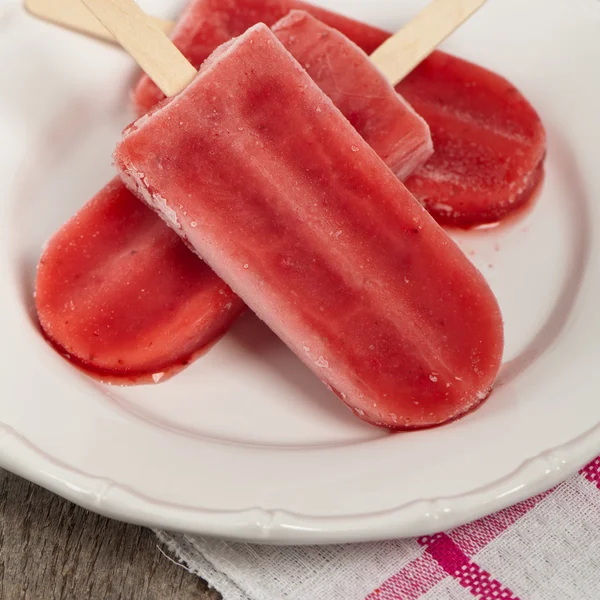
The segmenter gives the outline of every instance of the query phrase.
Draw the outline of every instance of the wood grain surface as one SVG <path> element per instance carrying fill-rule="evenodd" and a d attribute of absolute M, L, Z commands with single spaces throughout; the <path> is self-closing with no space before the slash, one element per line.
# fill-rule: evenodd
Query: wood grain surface
<path fill-rule="evenodd" d="M 170 561 L 161 553 L 154 535 L 150 530 L 109 520 L 74 505 L 20 478 L 0 470 L 0 600 L 83 600 L 87 599 L 118 600 L 220 600 L 219 594 L 209 590 L 206 583 Z"/>

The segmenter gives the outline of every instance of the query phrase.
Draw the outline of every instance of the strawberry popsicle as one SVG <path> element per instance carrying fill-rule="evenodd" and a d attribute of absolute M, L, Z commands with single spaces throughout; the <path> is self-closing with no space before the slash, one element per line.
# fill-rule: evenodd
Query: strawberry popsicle
<path fill-rule="evenodd" d="M 48 339 L 79 366 L 107 380 L 119 378 L 121 383 L 165 380 L 187 364 L 199 353 L 225 332 L 246 306 L 205 263 L 198 259 L 156 215 L 128 191 L 117 177 L 80 210 L 49 242 L 39 264 L 36 285 L 36 303 L 39 320 Z"/>
<path fill-rule="evenodd" d="M 106 377 L 125 378 L 128 382 L 142 381 L 157 373 L 173 374 L 229 327 L 244 305 L 205 265 L 196 265 L 194 258 L 173 233 L 146 207 L 140 203 L 118 182 L 112 182 L 87 205 L 52 239 L 41 259 L 37 281 L 37 305 L 40 322 L 47 336 L 55 346 L 89 371 Z M 406 177 L 430 156 L 432 149 L 428 126 L 398 95 L 359 48 L 339 33 L 307 14 L 297 11 L 283 21 L 278 32 L 310 68 L 313 77 L 398 176 Z M 352 81 L 344 74 L 354 72 Z"/>
<path fill-rule="evenodd" d="M 437 50 L 395 88 L 428 123 L 433 137 L 435 153 L 430 160 L 406 181 L 407 186 L 440 224 L 467 227 L 499 221 L 526 203 L 542 178 L 546 144 L 544 128 L 536 112 L 519 91 L 507 80 L 487 70 Z M 309 4 L 292 0 L 191 0 L 173 33 L 172 40 L 195 67 L 199 67 L 214 48 L 260 21 L 270 26 L 294 8 L 300 8 L 341 32 L 369 54 L 390 37 L 389 33 Z M 143 76 L 134 93 L 134 101 L 141 115 L 164 96 L 147 76 Z"/>
<path fill-rule="evenodd" d="M 216 51 L 187 89 L 126 129 L 114 155 L 123 180 L 173 227 L 241 297 L 360 418 L 387 428 L 419 428 L 443 423 L 472 409 L 489 394 L 500 365 L 504 331 L 497 302 L 482 276 L 359 135 L 265 25 L 260 24 Z"/>

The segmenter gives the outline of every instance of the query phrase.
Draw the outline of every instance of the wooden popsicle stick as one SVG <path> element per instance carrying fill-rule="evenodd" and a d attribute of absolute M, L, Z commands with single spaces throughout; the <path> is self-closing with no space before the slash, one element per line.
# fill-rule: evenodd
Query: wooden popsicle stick
<path fill-rule="evenodd" d="M 383 72 L 393 85 L 399 83 L 421 60 L 425 58 L 445 39 L 484 4 L 486 0 L 434 0 L 412 21 L 386 42 L 371 55 L 371 59 Z M 86 10 L 81 0 L 25 0 L 25 7 L 30 13 L 39 18 L 104 40 L 115 42 L 115 38 L 90 11 Z M 156 26 L 169 35 L 173 29 L 175 22 L 148 16 Z"/>
<path fill-rule="evenodd" d="M 133 0 L 81 0 L 114 37 L 131 55 L 167 96 L 171 96 L 183 90 L 195 76 L 196 70 L 173 44 L 166 35 L 137 5 Z M 370 57 L 373 62 L 383 73 L 392 85 L 396 85 L 443 41 L 483 5 L 488 0 L 432 0 L 415 18 L 378 48 Z"/>
<path fill-rule="evenodd" d="M 167 97 L 172 96 L 182 91 L 193 79 L 197 72 L 161 29 L 145 14 L 133 0 L 80 0 L 112 34 L 115 38 L 149 76 Z"/>
<path fill-rule="evenodd" d="M 486 0 L 432 0 L 421 12 L 398 32 L 381 45 L 370 57 L 373 62 L 383 73 L 392 85 L 396 85 L 454 31 L 479 9 L 485 4 Z"/>
<path fill-rule="evenodd" d="M 41 19 L 69 29 L 107 41 L 115 43 L 115 39 L 112 35 L 88 9 L 82 4 L 81 0 L 24 0 L 24 4 L 27 11 L 34 16 Z M 148 16 L 156 26 L 167 34 L 171 32 L 175 25 L 173 21 L 166 20 Z"/>

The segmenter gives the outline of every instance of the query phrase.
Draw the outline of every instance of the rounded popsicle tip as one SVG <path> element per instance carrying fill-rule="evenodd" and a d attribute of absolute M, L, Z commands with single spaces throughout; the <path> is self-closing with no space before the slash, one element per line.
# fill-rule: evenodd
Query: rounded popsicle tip
<path fill-rule="evenodd" d="M 326 382 L 358 417 L 371 424 L 393 430 L 413 430 L 443 425 L 471 412 L 487 399 L 492 390 L 501 365 L 504 346 L 504 331 L 502 315 L 496 298 L 481 273 L 471 265 L 453 242 L 448 239 L 444 258 L 447 262 L 445 272 L 438 272 L 438 277 L 454 271 L 443 283 L 430 280 L 426 273 L 420 272 L 401 277 L 405 286 L 417 288 L 410 304 L 403 307 L 402 312 L 389 309 L 387 322 L 365 315 L 362 319 L 354 318 L 351 328 L 342 333 L 347 347 L 343 359 L 353 368 L 343 371 L 343 376 Z M 339 364 L 330 360 L 334 375 L 339 371 Z M 447 236 L 436 227 L 441 239 Z M 414 313 L 415 302 L 421 309 Z"/>
<path fill-rule="evenodd" d="M 35 299 L 39 321 L 44 334 L 57 351 L 81 369 L 104 380 L 122 383 L 163 382 L 190 363 L 227 330 L 244 308 L 243 303 L 154 213 L 132 195 L 117 178 L 103 189 L 51 238 L 41 257 L 37 273 Z"/>
<path fill-rule="evenodd" d="M 406 431 L 430 428 L 444 425 L 470 413 L 489 397 L 493 389 L 493 381 L 498 369 L 494 366 L 480 385 L 478 376 L 469 381 L 457 376 L 443 377 L 438 373 L 433 372 L 421 381 L 421 385 L 410 389 L 368 397 L 362 394 L 352 398 L 347 394 L 334 391 L 350 408 L 358 418 L 376 426 L 397 431 Z M 497 363 L 499 367 L 501 353 L 499 353 Z"/>
<path fill-rule="evenodd" d="M 419 400 L 392 402 L 390 408 L 386 409 L 387 403 L 379 406 L 379 410 L 371 411 L 356 409 L 355 413 L 362 419 L 374 425 L 396 431 L 408 431 L 436 427 L 447 424 L 469 414 L 480 406 L 492 393 L 492 386 L 484 390 L 475 391 L 449 381 L 440 381 L 439 389 L 430 394 L 423 394 L 418 396 Z M 373 409 L 378 408 L 374 403 Z"/>
<path fill-rule="evenodd" d="M 436 50 L 395 88 L 429 124 L 434 144 L 434 155 L 406 181 L 407 187 L 440 224 L 462 228 L 469 228 L 501 221 L 517 213 L 533 199 L 543 178 L 543 168 L 547 147 L 546 132 L 539 115 L 522 93 L 505 78 L 478 65 Z"/>

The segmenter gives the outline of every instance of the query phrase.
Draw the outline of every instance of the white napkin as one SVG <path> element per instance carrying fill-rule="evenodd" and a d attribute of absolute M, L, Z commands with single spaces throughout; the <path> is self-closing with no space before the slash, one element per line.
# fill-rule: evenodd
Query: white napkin
<path fill-rule="evenodd" d="M 157 535 L 182 565 L 205 580 L 222 594 L 224 600 L 473 600 L 600 600 L 600 456 L 575 476 L 551 491 L 478 521 L 435 536 L 387 542 L 326 546 L 290 547 L 253 545 L 158 531 Z"/>

